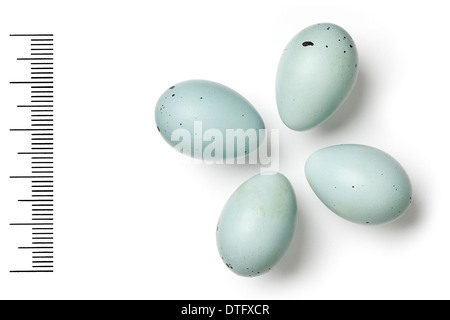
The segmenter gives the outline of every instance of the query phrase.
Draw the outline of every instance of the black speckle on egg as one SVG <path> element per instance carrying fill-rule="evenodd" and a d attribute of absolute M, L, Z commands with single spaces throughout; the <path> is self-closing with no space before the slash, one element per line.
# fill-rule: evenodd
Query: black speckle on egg
<path fill-rule="evenodd" d="M 351 46 L 350 44 L 350 48 L 353 48 L 352 44 Z"/>
<path fill-rule="evenodd" d="M 168 89 L 171 90 L 175 88 L 175 86 L 172 86 Z"/>
<path fill-rule="evenodd" d="M 200 100 L 204 99 L 202 98 L 204 97 L 200 97 Z"/>
<path fill-rule="evenodd" d="M 157 129 L 160 133 L 160 130 L 159 126 L 157 126 Z"/>
<path fill-rule="evenodd" d="M 327 27 L 327 30 L 330 30 L 330 27 Z"/>
<path fill-rule="evenodd" d="M 355 188 L 355 186 L 352 186 L 352 188 Z"/>
<path fill-rule="evenodd" d="M 366 222 L 366 224 L 370 224 L 370 222 Z"/>
<path fill-rule="evenodd" d="M 357 64 L 355 64 L 355 69 L 357 66 Z"/>
<path fill-rule="evenodd" d="M 183 123 L 180 123 L 180 127 L 182 124 Z"/>
<path fill-rule="evenodd" d="M 172 94 L 172 97 L 176 96 L 174 95 L 176 94 Z"/>
<path fill-rule="evenodd" d="M 328 45 L 326 45 L 326 48 L 328 48 Z"/>
<path fill-rule="evenodd" d="M 346 52 L 347 51 L 344 51 L 344 55 Z"/>
<path fill-rule="evenodd" d="M 306 41 L 301 44 L 305 47 L 310 46 L 314 46 L 314 43 L 310 41 Z"/>
<path fill-rule="evenodd" d="M 344 36 L 343 39 L 346 39 L 346 36 Z"/>

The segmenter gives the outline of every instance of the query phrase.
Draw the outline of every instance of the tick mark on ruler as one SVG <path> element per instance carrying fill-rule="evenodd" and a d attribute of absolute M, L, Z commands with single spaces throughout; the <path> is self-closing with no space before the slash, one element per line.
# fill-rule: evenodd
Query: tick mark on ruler
<path fill-rule="evenodd" d="M 38 154 L 53 154 L 53 152 L 18 152 L 18 154 L 31 154 L 29 155 Z"/>
<path fill-rule="evenodd" d="M 41 107 L 53 107 L 53 105 L 39 105 L 33 104 L 35 105 L 18 105 L 17 107 L 22 108 L 26 108 L 30 107 L 28 108 Z"/>
<path fill-rule="evenodd" d="M 50 265 L 48 266 L 34 266 L 34 265 L 31 267 L 36 268 L 52 268 L 54 267 Z"/>
<path fill-rule="evenodd" d="M 10 273 L 53 273 L 53 270 L 11 270 Z"/>
<path fill-rule="evenodd" d="M 17 58 L 17 60 L 22 61 L 30 61 L 45 60 L 53 60 L 53 58 Z"/>
<path fill-rule="evenodd" d="M 37 226 L 42 225 L 40 226 L 49 225 L 53 225 L 53 223 L 10 223 L 10 225 L 20 225 L 33 226 Z"/>
<path fill-rule="evenodd" d="M 18 81 L 14 82 L 10 82 L 10 84 L 40 84 L 53 83 L 53 81 Z"/>
<path fill-rule="evenodd" d="M 53 34 L 10 34 L 11 37 L 20 36 L 40 36 L 53 37 Z"/>

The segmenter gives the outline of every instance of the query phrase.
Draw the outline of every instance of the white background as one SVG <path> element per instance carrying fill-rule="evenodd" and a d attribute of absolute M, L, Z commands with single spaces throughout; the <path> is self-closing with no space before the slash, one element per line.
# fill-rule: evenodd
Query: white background
<path fill-rule="evenodd" d="M 2 144 L 0 174 L 0 298 L 242 299 L 369 299 L 450 298 L 450 274 L 449 145 L 450 127 L 448 122 L 450 54 L 448 11 L 444 1 L 364 1 L 342 1 L 336 6 L 330 1 L 251 1 L 173 1 L 5 1 L 0 4 L 0 140 Z M 215 228 L 222 207 L 236 187 L 259 171 L 259 166 L 199 165 L 173 150 L 157 132 L 154 119 L 154 106 L 161 93 L 175 83 L 190 79 L 209 79 L 230 86 L 249 99 L 265 120 L 266 127 L 280 129 L 280 171 L 290 179 L 297 193 L 299 221 L 295 238 L 284 259 L 269 273 L 257 278 L 238 277 L 227 269 L 218 255 L 215 242 Z M 7 129 L 20 125 L 20 110 L 14 107 L 29 95 L 26 88 L 21 94 L 8 83 L 19 79 L 28 72 L 14 57 L 20 56 L 20 40 L 10 38 L 9 33 L 55 33 L 55 173 L 55 274 L 9 274 L 20 260 L 15 253 L 18 244 L 10 226 L 12 211 L 19 210 L 13 190 L 18 182 L 8 180 L 20 162 L 14 152 L 26 145 L 26 139 L 21 142 Z M 331 22 L 342 26 L 353 36 L 359 52 L 359 78 L 347 103 L 327 122 L 308 132 L 294 132 L 283 125 L 276 110 L 274 84 L 278 60 L 286 44 L 301 29 L 318 22 Z M 410 175 L 414 191 L 412 206 L 401 219 L 389 225 L 370 227 L 352 224 L 331 213 L 317 198 L 307 184 L 303 171 L 306 158 L 317 149 L 339 143 L 363 143 L 382 149 L 396 158 Z"/>

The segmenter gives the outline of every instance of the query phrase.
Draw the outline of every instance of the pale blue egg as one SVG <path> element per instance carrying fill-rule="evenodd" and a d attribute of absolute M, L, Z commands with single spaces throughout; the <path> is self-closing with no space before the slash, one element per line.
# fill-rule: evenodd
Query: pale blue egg
<path fill-rule="evenodd" d="M 206 152 L 210 152 L 213 156 L 222 159 L 241 157 L 247 155 L 258 148 L 261 139 L 259 132 L 265 128 L 262 118 L 249 101 L 235 91 L 221 84 L 204 80 L 191 80 L 176 84 L 163 93 L 156 104 L 155 115 L 157 128 L 165 140 L 172 146 L 176 146 L 185 140 L 183 144 L 183 153 L 201 159 Z M 245 140 L 233 142 L 238 132 L 247 134 Z M 240 142 L 246 146 L 241 147 Z"/>
<path fill-rule="evenodd" d="M 334 24 L 322 23 L 308 27 L 297 34 L 286 47 L 279 63 L 276 82 L 276 96 L 278 111 L 283 122 L 291 129 L 301 131 L 311 129 L 327 119 L 341 106 L 350 93 L 356 81 L 358 70 L 358 56 L 355 43 L 349 34 L 342 28 Z"/>
<path fill-rule="evenodd" d="M 308 158 L 305 167 L 306 177 L 311 187 L 320 200 L 331 210 L 343 218 L 356 223 L 371 225 L 381 224 L 395 220 L 403 214 L 411 204 L 412 188 L 408 175 L 399 163 L 393 157 L 378 149 L 363 145 L 347 144 L 328 147 L 317 151 Z"/>
<path fill-rule="evenodd" d="M 221 257 L 228 268 L 240 276 L 258 276 L 272 269 L 283 256 L 291 243 L 295 229 L 297 217 L 297 207 L 295 194 L 291 184 L 286 177 L 278 173 L 259 174 L 244 182 L 231 196 L 222 211 L 217 227 L 216 237 L 218 249 Z"/>

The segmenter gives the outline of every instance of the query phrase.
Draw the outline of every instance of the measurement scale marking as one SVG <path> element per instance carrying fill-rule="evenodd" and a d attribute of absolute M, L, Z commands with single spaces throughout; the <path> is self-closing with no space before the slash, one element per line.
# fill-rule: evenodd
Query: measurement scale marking
<path fill-rule="evenodd" d="M 53 34 L 10 34 L 10 36 L 40 36 L 53 37 Z"/>
<path fill-rule="evenodd" d="M 31 115 L 30 127 L 14 128 L 10 129 L 11 132 L 29 132 L 31 140 L 31 150 L 17 152 L 18 155 L 31 155 L 31 175 L 11 175 L 10 179 L 30 179 L 31 194 L 29 199 L 18 199 L 18 203 L 30 203 L 31 221 L 17 222 L 10 223 L 11 226 L 31 226 L 31 246 L 17 246 L 18 249 L 23 250 L 32 249 L 33 254 L 29 267 L 10 269 L 10 273 L 53 273 L 53 219 L 54 212 L 53 205 L 54 192 L 53 177 L 53 118 L 54 78 L 53 74 L 54 54 L 53 34 L 41 33 L 23 33 L 21 34 L 10 34 L 11 37 L 29 37 L 29 50 L 26 56 L 20 56 L 15 60 L 28 62 L 30 70 L 30 77 L 21 81 L 9 81 L 11 85 L 21 84 L 29 86 L 31 93 L 29 97 L 31 104 L 16 105 L 20 108 L 29 108 Z"/>
<path fill-rule="evenodd" d="M 44 84 L 53 83 L 53 81 L 13 81 L 15 82 L 10 82 L 10 84 Z"/>
<path fill-rule="evenodd" d="M 11 270 L 10 273 L 52 273 L 55 271 L 51 270 Z"/>
<path fill-rule="evenodd" d="M 54 106 L 52 105 L 19 105 L 16 107 L 21 108 L 31 108 L 40 107 L 51 108 Z M 37 109 L 34 110 L 34 111 L 31 112 L 45 112 L 45 111 Z M 52 112 L 54 111 L 50 109 L 51 110 L 47 110 L 47 111 Z"/>
<path fill-rule="evenodd" d="M 14 225 L 21 226 L 21 225 L 28 226 L 49 226 L 54 224 L 52 223 L 10 223 L 10 225 Z"/>

